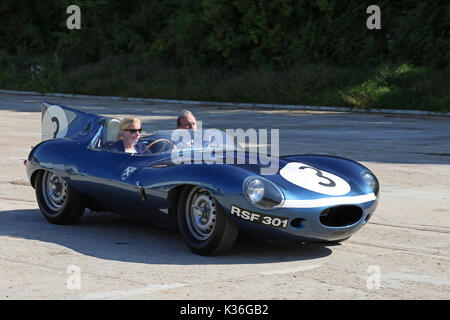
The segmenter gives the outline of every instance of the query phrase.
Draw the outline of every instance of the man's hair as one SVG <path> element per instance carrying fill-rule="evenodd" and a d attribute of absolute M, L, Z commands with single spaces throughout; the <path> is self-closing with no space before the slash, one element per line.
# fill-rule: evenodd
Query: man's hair
<path fill-rule="evenodd" d="M 182 110 L 180 114 L 177 119 L 177 126 L 181 126 L 181 119 L 185 117 L 190 115 L 194 116 L 192 112 L 188 110 Z"/>

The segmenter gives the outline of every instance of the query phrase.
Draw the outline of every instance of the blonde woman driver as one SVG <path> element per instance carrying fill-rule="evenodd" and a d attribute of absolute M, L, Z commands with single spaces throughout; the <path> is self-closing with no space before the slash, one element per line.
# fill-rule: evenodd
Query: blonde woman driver
<path fill-rule="evenodd" d="M 139 141 L 141 135 L 142 129 L 142 125 L 140 120 L 137 117 L 131 116 L 123 119 L 120 124 L 119 140 L 110 146 L 113 151 L 131 153 L 142 153 L 145 151 L 145 154 L 151 154 L 150 150 L 145 150 L 145 146 L 142 142 Z"/>

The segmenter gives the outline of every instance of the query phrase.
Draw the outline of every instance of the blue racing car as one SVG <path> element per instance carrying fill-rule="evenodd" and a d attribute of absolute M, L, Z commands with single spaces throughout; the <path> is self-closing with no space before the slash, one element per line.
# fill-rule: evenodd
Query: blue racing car
<path fill-rule="evenodd" d="M 39 208 L 47 220 L 56 224 L 72 224 L 80 219 L 86 208 L 95 211 L 110 211 L 147 219 L 158 225 L 177 227 L 186 243 L 193 252 L 204 255 L 220 254 L 232 248 L 240 229 L 274 239 L 297 239 L 303 241 L 337 242 L 348 238 L 366 224 L 375 210 L 378 202 L 379 184 L 374 174 L 366 167 L 354 161 L 338 157 L 318 155 L 294 155 L 277 157 L 277 168 L 268 174 L 261 174 L 269 163 L 260 160 L 223 130 L 210 130 L 209 135 L 198 138 L 195 130 L 176 130 L 156 131 L 140 139 L 145 145 L 146 152 L 142 154 L 119 152 L 110 148 L 118 139 L 120 121 L 114 118 L 101 116 L 50 103 L 42 103 L 42 142 L 32 149 L 26 162 L 27 175 L 35 191 Z"/>

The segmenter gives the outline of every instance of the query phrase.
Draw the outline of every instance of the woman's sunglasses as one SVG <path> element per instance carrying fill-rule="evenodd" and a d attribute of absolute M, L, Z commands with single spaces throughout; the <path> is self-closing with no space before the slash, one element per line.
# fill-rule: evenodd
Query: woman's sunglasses
<path fill-rule="evenodd" d="M 135 133 L 139 132 L 140 133 L 142 132 L 142 128 L 138 129 L 125 129 L 125 131 L 127 131 L 131 133 Z"/>

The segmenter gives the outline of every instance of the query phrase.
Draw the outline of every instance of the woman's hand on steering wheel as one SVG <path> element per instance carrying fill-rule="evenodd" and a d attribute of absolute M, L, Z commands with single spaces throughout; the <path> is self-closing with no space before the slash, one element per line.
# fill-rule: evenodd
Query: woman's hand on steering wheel
<path fill-rule="evenodd" d="M 147 146 L 143 152 L 144 153 L 146 153 L 148 151 L 150 147 L 157 143 L 162 142 L 169 142 L 171 144 L 172 148 L 172 150 L 175 146 L 173 142 L 167 139 L 158 139 L 154 141 Z"/>

